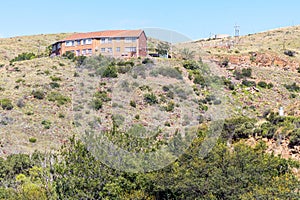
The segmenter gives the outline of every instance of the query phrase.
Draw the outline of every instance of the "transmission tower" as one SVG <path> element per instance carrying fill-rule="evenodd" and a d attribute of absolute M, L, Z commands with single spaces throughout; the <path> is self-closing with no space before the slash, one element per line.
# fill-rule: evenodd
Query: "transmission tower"
<path fill-rule="evenodd" d="M 235 36 L 234 34 L 235 37 L 239 37 L 240 33 L 240 26 L 236 25 L 234 27 Z"/>

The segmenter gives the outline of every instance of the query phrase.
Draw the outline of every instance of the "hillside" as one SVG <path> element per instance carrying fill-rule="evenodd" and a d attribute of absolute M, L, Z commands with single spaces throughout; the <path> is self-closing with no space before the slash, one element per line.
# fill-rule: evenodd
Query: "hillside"
<path fill-rule="evenodd" d="M 254 199 L 258 198 L 269 199 L 299 199 L 300 123 L 300 84 L 298 68 L 299 64 L 297 27 L 278 30 L 241 37 L 233 49 L 213 46 L 218 41 L 200 41 L 173 46 L 173 58 L 145 58 L 117 59 L 100 55 L 75 58 L 71 56 L 49 58 L 47 54 L 47 46 L 68 34 L 60 34 L 29 36 L 1 39 L 0 44 L 1 57 L 0 62 L 0 199 L 183 199 Z M 282 30 L 293 32 L 293 37 L 288 37 L 285 48 L 293 52 L 293 56 L 283 54 L 285 49 L 279 49 Z M 155 39 L 150 39 L 151 49 L 156 51 L 158 43 L 164 48 L 169 44 Z M 258 47 L 259 42 L 272 36 L 270 40 Z M 284 108 L 284 116 L 279 116 L 279 107 Z"/>

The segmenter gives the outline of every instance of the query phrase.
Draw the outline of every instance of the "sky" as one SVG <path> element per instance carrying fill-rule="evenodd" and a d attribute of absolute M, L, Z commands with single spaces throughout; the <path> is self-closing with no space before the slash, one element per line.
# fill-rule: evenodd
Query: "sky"
<path fill-rule="evenodd" d="M 9 37 L 27 35 L 74 32 L 85 32 L 116 29 L 134 29 L 155 28 L 164 29 L 177 32 L 188 38 L 194 40 L 202 38 L 206 38 L 213 34 L 225 34 L 234 35 L 234 25 L 240 26 L 240 35 L 244 35 L 252 33 L 260 32 L 280 27 L 298 25 L 300 24 L 300 0 L 294 0 L 285 1 L 281 0 L 217 0 L 213 1 L 209 0 L 154 0 L 148 1 L 126 0 L 112 0 L 106 1 L 94 0 L 9 0 L 5 0 L 0 2 L 0 37 Z"/>

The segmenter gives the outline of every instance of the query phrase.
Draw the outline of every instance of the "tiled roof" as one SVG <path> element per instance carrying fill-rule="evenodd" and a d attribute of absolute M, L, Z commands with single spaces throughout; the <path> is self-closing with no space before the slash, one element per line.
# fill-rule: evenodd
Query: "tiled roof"
<path fill-rule="evenodd" d="M 76 33 L 60 41 L 74 40 L 90 38 L 110 37 L 139 37 L 143 30 L 107 30 L 105 31 L 94 32 L 84 33 Z"/>

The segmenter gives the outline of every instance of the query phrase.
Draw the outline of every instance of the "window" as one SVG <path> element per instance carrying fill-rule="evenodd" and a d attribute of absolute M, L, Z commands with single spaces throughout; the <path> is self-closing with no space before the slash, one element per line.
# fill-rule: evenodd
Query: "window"
<path fill-rule="evenodd" d="M 87 52 L 88 54 L 92 54 L 92 49 L 88 49 Z"/>
<path fill-rule="evenodd" d="M 112 38 L 108 38 L 108 43 L 112 43 Z"/>
<path fill-rule="evenodd" d="M 60 49 L 61 47 L 61 43 L 58 43 L 57 45 L 57 49 Z"/>
<path fill-rule="evenodd" d="M 105 52 L 105 48 L 101 48 L 101 52 Z"/>
<path fill-rule="evenodd" d="M 54 45 L 52 47 L 52 51 L 56 51 L 57 48 L 56 47 L 58 46 Z"/>
<path fill-rule="evenodd" d="M 115 38 L 116 43 L 117 42 L 120 42 L 121 38 L 117 37 L 119 38 Z"/>
<path fill-rule="evenodd" d="M 105 38 L 101 38 L 100 41 L 101 44 L 105 43 Z"/>
<path fill-rule="evenodd" d="M 82 51 L 82 55 L 86 55 L 86 49 L 83 49 Z"/>
<path fill-rule="evenodd" d="M 134 42 L 136 41 L 136 37 L 126 37 L 125 39 L 125 43 L 129 43 Z"/>
<path fill-rule="evenodd" d="M 80 54 L 80 50 L 76 50 L 76 56 L 79 56 Z"/>
<path fill-rule="evenodd" d="M 84 39 L 83 41 L 83 45 L 93 44 L 92 43 L 92 39 Z"/>
<path fill-rule="evenodd" d="M 116 47 L 116 52 L 120 52 L 120 47 Z"/>
<path fill-rule="evenodd" d="M 110 53 L 112 52 L 112 48 L 107 48 L 107 52 L 111 52 Z"/>
<path fill-rule="evenodd" d="M 125 47 L 125 52 L 136 52 L 136 47 Z"/>
<path fill-rule="evenodd" d="M 66 41 L 66 46 L 74 46 L 75 42 L 73 41 Z"/>
<path fill-rule="evenodd" d="M 81 45 L 81 40 L 77 40 L 77 45 Z"/>

